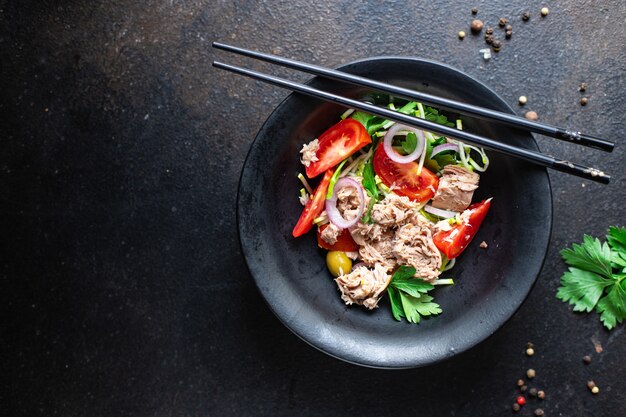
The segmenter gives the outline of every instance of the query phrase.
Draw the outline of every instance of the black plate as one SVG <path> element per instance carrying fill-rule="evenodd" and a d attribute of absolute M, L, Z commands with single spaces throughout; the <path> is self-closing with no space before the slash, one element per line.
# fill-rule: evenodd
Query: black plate
<path fill-rule="evenodd" d="M 547 251 L 552 221 L 552 197 L 547 171 L 541 168 L 491 152 L 491 166 L 482 179 L 474 199 L 494 197 L 489 214 L 471 245 L 459 258 L 451 274 L 455 280 L 455 286 L 435 289 L 434 295 L 444 314 L 424 320 L 418 325 L 394 321 L 386 296 L 380 303 L 380 308 L 370 312 L 358 306 L 345 306 L 325 265 L 325 251 L 318 250 L 314 232 L 295 240 L 290 233 L 302 210 L 297 197 L 301 184 L 296 176 L 303 168 L 299 161 L 299 148 L 339 120 L 344 108 L 293 93 L 279 105 L 261 128 L 246 158 L 239 185 L 237 212 L 241 246 L 250 271 L 262 295 L 278 318 L 294 333 L 313 346 L 330 355 L 349 362 L 370 367 L 391 368 L 417 367 L 443 360 L 468 349 L 491 335 L 511 317 L 527 296 L 539 273 Z M 511 113 L 511 108 L 489 88 L 460 71 L 439 63 L 415 58 L 381 57 L 356 62 L 340 67 L 345 71 L 409 88 Z M 515 145 L 537 150 L 537 144 L 530 134 L 495 124 L 463 117 L 465 129 Z M 364 88 L 314 78 L 309 84 L 359 99 L 367 92 Z M 487 249 L 479 249 L 479 243 L 484 240 L 490 245 Z"/>

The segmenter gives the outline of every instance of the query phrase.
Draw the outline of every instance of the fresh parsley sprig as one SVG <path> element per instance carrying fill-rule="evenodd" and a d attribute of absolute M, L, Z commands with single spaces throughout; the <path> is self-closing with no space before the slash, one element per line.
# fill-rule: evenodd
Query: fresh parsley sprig
<path fill-rule="evenodd" d="M 416 271 L 414 267 L 403 265 L 395 272 L 387 289 L 391 303 L 392 313 L 395 319 L 399 321 L 404 317 L 407 321 L 418 324 L 423 316 L 437 315 L 443 312 L 438 304 L 433 302 L 433 297 L 426 293 L 434 288 L 434 286 L 419 278 L 414 278 Z"/>
<path fill-rule="evenodd" d="M 600 319 L 606 328 L 611 329 L 626 319 L 626 227 L 610 227 L 606 237 L 607 242 L 601 243 L 599 239 L 585 235 L 582 244 L 573 244 L 572 248 L 564 249 L 561 254 L 566 263 L 570 266 L 569 271 L 564 273 L 561 279 L 561 286 L 556 294 L 557 298 L 574 306 L 573 311 L 590 312 L 595 309 L 600 315 Z"/>

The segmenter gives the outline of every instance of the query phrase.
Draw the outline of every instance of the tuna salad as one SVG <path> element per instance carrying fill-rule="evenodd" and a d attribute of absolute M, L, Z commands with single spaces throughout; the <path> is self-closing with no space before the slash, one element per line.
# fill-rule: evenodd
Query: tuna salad
<path fill-rule="evenodd" d="M 300 191 L 299 199 L 304 209 L 292 233 L 296 238 L 316 228 L 318 246 L 327 250 L 326 263 L 343 301 L 348 305 L 356 304 L 370 310 L 377 308 L 382 297 L 388 293 L 393 317 L 418 324 L 421 317 L 439 314 L 443 311 L 428 293 L 438 285 L 453 284 L 453 279 L 441 277 L 453 267 L 457 257 L 468 247 L 488 212 L 492 199 L 486 199 L 472 204 L 475 190 L 479 187 L 480 174 L 486 171 L 490 161 L 483 149 L 358 111 L 348 110 L 341 117 L 341 121 L 301 147 L 300 159 L 307 175 L 299 174 L 304 187 Z M 461 119 L 453 123 L 436 109 L 414 102 L 401 102 L 388 98 L 385 105 L 400 112 L 461 129 Z M 313 190 L 306 177 L 320 181 Z"/>

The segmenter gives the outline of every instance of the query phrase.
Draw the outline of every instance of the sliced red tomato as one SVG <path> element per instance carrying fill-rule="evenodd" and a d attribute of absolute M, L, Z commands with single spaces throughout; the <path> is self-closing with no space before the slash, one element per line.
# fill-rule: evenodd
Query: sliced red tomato
<path fill-rule="evenodd" d="M 306 204 L 300 217 L 292 232 L 293 237 L 298 237 L 306 233 L 312 229 L 313 225 L 313 220 L 321 214 L 325 206 L 325 199 L 331 178 L 335 170 L 331 169 L 326 171 L 324 176 L 307 203 Z"/>
<path fill-rule="evenodd" d="M 466 210 L 471 212 L 466 223 L 456 225 L 453 229 L 445 232 L 439 232 L 433 236 L 434 243 L 438 249 L 446 255 L 448 259 L 452 259 L 458 257 L 470 243 L 477 232 L 485 217 L 490 207 L 491 198 L 472 205 Z"/>
<path fill-rule="evenodd" d="M 311 163 L 306 169 L 306 174 L 310 179 L 335 166 L 361 148 L 371 143 L 371 138 L 362 124 L 354 119 L 345 119 L 326 130 L 318 139 L 319 143 L 319 148 L 316 153 L 318 161 Z"/>
<path fill-rule="evenodd" d="M 400 164 L 390 159 L 387 155 L 382 145 L 379 145 L 374 153 L 373 166 L 375 172 L 387 187 L 393 187 L 393 191 L 398 194 L 405 196 L 414 201 L 421 202 L 427 201 L 434 196 L 439 184 L 439 177 L 423 166 L 420 176 L 417 174 L 418 166 L 418 162 L 411 162 L 404 164 Z"/>
<path fill-rule="evenodd" d="M 353 239 L 348 229 L 341 230 L 336 243 L 331 245 L 325 241 L 321 238 L 321 233 L 329 224 L 325 224 L 318 228 L 317 232 L 317 236 L 318 246 L 325 249 L 332 251 L 336 251 L 351 252 L 358 251 L 359 247 L 357 243 Z"/>

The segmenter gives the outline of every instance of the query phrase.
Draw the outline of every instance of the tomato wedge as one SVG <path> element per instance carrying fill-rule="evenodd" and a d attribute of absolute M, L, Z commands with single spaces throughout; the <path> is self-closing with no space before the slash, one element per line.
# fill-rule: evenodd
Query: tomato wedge
<path fill-rule="evenodd" d="M 446 255 L 449 260 L 459 256 L 469 244 L 477 232 L 485 217 L 490 207 L 491 198 L 472 205 L 461 215 L 465 218 L 465 212 L 470 211 L 469 217 L 466 223 L 457 225 L 451 230 L 444 232 L 439 232 L 433 236 L 434 243 L 438 249 Z"/>
<path fill-rule="evenodd" d="M 311 163 L 306 169 L 306 173 L 309 178 L 313 178 L 325 171 L 335 166 L 361 148 L 371 143 L 371 138 L 362 124 L 354 119 L 345 119 L 326 130 L 318 139 L 319 143 L 319 148 L 316 153 L 318 161 Z"/>
<path fill-rule="evenodd" d="M 312 229 L 313 225 L 313 220 L 321 214 L 325 206 L 325 199 L 331 178 L 335 170 L 331 169 L 327 171 L 311 197 L 304 207 L 299 219 L 292 232 L 293 237 L 298 237 L 306 233 Z"/>
<path fill-rule="evenodd" d="M 325 241 L 321 238 L 321 233 L 329 224 L 325 224 L 318 228 L 317 232 L 317 236 L 318 246 L 325 249 L 333 251 L 337 251 L 350 252 L 358 251 L 359 246 L 353 239 L 348 229 L 341 230 L 336 243 L 331 245 Z"/>
<path fill-rule="evenodd" d="M 393 191 L 398 194 L 405 196 L 414 201 L 421 202 L 427 201 L 434 196 L 439 184 L 439 178 L 427 168 L 423 167 L 420 175 L 417 175 L 418 162 L 411 162 L 404 164 L 397 163 L 389 158 L 384 150 L 383 146 L 379 145 L 375 152 L 373 162 L 373 169 L 387 187 L 393 186 Z"/>

